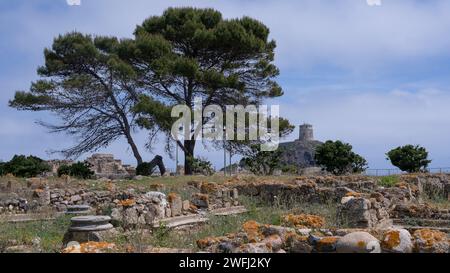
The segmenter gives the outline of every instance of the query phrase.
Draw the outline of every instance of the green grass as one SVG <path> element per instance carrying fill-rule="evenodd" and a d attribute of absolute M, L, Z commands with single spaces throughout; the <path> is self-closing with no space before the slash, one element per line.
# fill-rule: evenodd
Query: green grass
<path fill-rule="evenodd" d="M 70 224 L 70 218 L 66 216 L 62 216 L 52 221 L 37 221 L 21 223 L 12 223 L 0 222 L 0 252 L 5 248 L 11 246 L 11 242 L 15 241 L 14 244 L 19 245 L 27 245 L 31 246 L 33 239 L 38 238 L 41 240 L 41 248 L 43 252 L 52 253 L 60 251 L 62 246 L 62 240 L 65 232 Z"/>
<path fill-rule="evenodd" d="M 399 182 L 399 177 L 397 176 L 384 176 L 379 179 L 378 184 L 380 186 L 388 188 L 393 187 Z"/>

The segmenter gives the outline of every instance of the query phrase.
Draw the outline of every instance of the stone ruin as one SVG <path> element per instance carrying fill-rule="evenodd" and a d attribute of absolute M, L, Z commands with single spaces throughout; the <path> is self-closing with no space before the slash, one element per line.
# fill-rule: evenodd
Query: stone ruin
<path fill-rule="evenodd" d="M 122 161 L 118 159 L 115 159 L 113 154 L 94 154 L 85 160 L 88 163 L 92 166 L 91 169 L 94 173 L 97 179 L 101 178 L 112 179 L 122 179 L 133 178 L 136 174 L 136 168 L 130 165 L 122 164 Z M 46 162 L 49 164 L 51 170 L 48 175 L 51 176 L 51 175 L 56 176 L 59 167 L 65 165 L 69 166 L 75 163 L 74 161 L 70 160 L 50 160 Z"/>
<path fill-rule="evenodd" d="M 108 240 L 107 236 L 136 229 L 148 229 L 157 228 L 163 225 L 169 228 L 177 227 L 177 222 L 187 227 L 207 221 L 207 215 L 217 213 L 227 213 L 227 209 L 234 209 L 239 206 L 238 195 L 253 196 L 270 203 L 291 202 L 298 204 L 302 202 L 324 204 L 331 201 L 336 204 L 337 226 L 328 227 L 324 218 L 318 215 L 296 214 L 281 216 L 281 224 L 277 226 L 251 221 L 244 224 L 241 230 L 227 236 L 206 238 L 196 243 L 202 251 L 228 253 L 273 253 L 349 252 L 368 253 L 393 252 L 398 253 L 446 253 L 450 252 L 448 234 L 450 230 L 450 210 L 431 206 L 421 200 L 421 194 L 427 191 L 433 192 L 444 198 L 448 198 L 450 193 L 450 175 L 412 175 L 401 176 L 397 185 L 387 188 L 379 186 L 376 178 L 363 176 L 350 176 L 298 177 L 289 181 L 275 180 L 261 180 L 250 177 L 234 177 L 222 184 L 192 181 L 184 185 L 183 192 L 189 193 L 189 197 L 175 193 L 167 193 L 164 185 L 154 184 L 151 192 L 141 192 L 135 189 L 115 190 L 114 183 L 109 182 L 107 190 L 96 190 L 87 188 L 81 184 L 65 187 L 51 187 L 42 179 L 29 179 L 25 188 L 9 183 L 0 187 L 9 192 L 9 196 L 0 196 L 0 212 L 6 215 L 38 212 L 45 207 L 61 212 L 73 211 L 77 214 L 91 206 L 93 215 L 105 215 L 111 217 L 94 225 L 88 218 L 75 218 L 72 226 L 69 230 L 65 240 L 69 248 L 76 252 L 92 246 L 83 245 L 83 238 L 89 237 L 89 240 L 98 240 L 96 247 L 102 246 L 102 240 Z M 91 226 L 87 233 L 81 233 L 80 226 Z M 67 242 L 76 237 L 78 242 L 77 246 Z M 97 226 L 109 226 L 105 234 Z M 113 229 L 108 223 L 113 224 Z"/>
<path fill-rule="evenodd" d="M 309 124 L 304 124 L 300 126 L 299 135 L 298 139 L 292 142 L 280 143 L 280 150 L 282 151 L 281 158 L 281 164 L 285 166 L 294 166 L 300 169 L 315 167 L 315 162 L 314 160 L 315 148 L 319 145 L 323 143 L 314 139 L 313 126 Z"/>
<path fill-rule="evenodd" d="M 85 160 L 92 166 L 92 169 L 95 173 L 96 178 L 121 179 L 134 177 L 135 173 L 135 168 L 128 165 L 123 165 L 121 160 L 114 158 L 114 155 L 110 154 L 95 154 Z"/>
<path fill-rule="evenodd" d="M 433 207 L 421 201 L 421 195 L 426 191 L 431 191 L 443 198 L 450 198 L 450 175 L 412 175 L 400 177 L 401 181 L 393 187 L 388 188 L 380 187 L 374 178 L 360 176 L 338 177 L 299 177 L 293 181 L 286 182 L 276 181 L 256 181 L 249 179 L 232 179 L 226 184 L 237 188 L 241 194 L 258 197 L 268 202 L 280 203 L 301 202 L 324 204 L 329 201 L 337 202 L 337 226 L 326 227 L 324 217 L 304 214 L 282 216 L 282 222 L 280 226 L 269 225 L 252 221 L 245 222 L 239 232 L 220 237 L 210 237 L 197 241 L 198 247 L 205 252 L 224 253 L 383 253 L 450 253 L 450 210 Z"/>
<path fill-rule="evenodd" d="M 46 162 L 50 167 L 51 176 L 52 175 L 57 175 L 58 171 L 59 168 L 64 165 L 69 166 L 73 164 L 75 162 L 71 160 L 50 160 Z"/>

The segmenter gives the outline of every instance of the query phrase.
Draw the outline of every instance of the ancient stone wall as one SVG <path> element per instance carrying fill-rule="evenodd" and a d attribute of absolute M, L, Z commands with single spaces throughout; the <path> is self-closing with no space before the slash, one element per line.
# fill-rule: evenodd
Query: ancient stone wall
<path fill-rule="evenodd" d="M 114 223 L 126 228 L 133 228 L 139 225 L 150 225 L 156 220 L 185 215 L 195 215 L 203 211 L 210 211 L 222 208 L 228 208 L 239 205 L 237 189 L 229 188 L 212 183 L 191 183 L 186 190 L 193 193 L 189 198 L 183 199 L 178 193 L 170 193 L 166 194 L 159 191 L 165 190 L 164 185 L 154 185 L 155 191 L 145 192 L 140 192 L 133 189 L 117 191 L 113 182 L 107 182 L 106 190 L 94 190 L 78 185 L 67 185 L 50 188 L 46 180 L 40 178 L 28 179 L 27 186 L 20 183 L 12 183 L 0 184 L 1 193 L 0 198 L 0 214 L 12 215 L 17 214 L 28 214 L 44 212 L 65 212 L 68 206 L 81 205 L 88 205 L 92 207 L 94 214 L 103 215 L 111 215 Z"/>

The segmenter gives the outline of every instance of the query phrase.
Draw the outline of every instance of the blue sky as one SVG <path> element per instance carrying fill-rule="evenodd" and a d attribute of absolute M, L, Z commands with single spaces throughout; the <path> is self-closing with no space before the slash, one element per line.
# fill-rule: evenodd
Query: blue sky
<path fill-rule="evenodd" d="M 281 114 L 296 124 L 306 122 L 314 124 L 316 138 L 320 140 L 338 139 L 352 143 L 355 150 L 367 159 L 371 168 L 391 168 L 384 155 L 390 149 L 403 144 L 419 144 L 428 148 L 434 167 L 450 167 L 450 161 L 450 85 L 450 0 L 383 0 L 381 6 L 368 6 L 365 0 L 302 0 L 276 1 L 261 0 L 193 1 L 113 0 L 82 0 L 81 6 L 68 6 L 65 0 L 5 0 L 0 2 L 0 159 L 8 160 L 15 154 L 32 154 L 47 158 L 55 158 L 48 151 L 69 146 L 73 141 L 64 135 L 48 134 L 45 129 L 35 124 L 36 120 L 54 120 L 49 114 L 20 112 L 8 108 L 7 103 L 16 90 L 26 90 L 36 77 L 36 68 L 43 63 L 43 49 L 50 46 L 54 37 L 59 34 L 75 30 L 86 33 L 130 37 L 136 25 L 151 15 L 159 15 L 169 6 L 213 7 L 221 11 L 226 19 L 248 15 L 264 22 L 271 30 L 271 37 L 277 41 L 276 62 L 281 71 L 279 81 L 286 95 L 270 102 L 280 105 Z M 101 151 L 113 153 L 127 163 L 135 163 L 132 154 L 124 141 L 119 141 Z M 209 157 L 218 168 L 222 166 L 222 152 L 203 149 L 199 143 L 198 155 Z M 145 141 L 145 132 L 135 135 L 142 149 Z M 155 154 L 163 154 L 159 144 L 154 150 Z M 144 154 L 146 161 L 154 156 L 148 152 Z M 173 167 L 175 163 L 166 158 L 168 167 Z M 297 130 L 287 140 L 294 139 L 298 134 Z"/>

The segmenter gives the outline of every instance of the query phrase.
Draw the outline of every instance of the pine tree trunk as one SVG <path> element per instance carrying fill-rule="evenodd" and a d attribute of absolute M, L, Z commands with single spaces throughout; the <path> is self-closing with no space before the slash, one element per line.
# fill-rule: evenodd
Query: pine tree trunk
<path fill-rule="evenodd" d="M 185 167 L 184 165 L 185 171 L 185 175 L 191 175 L 193 174 L 193 170 L 191 165 L 192 163 L 189 159 L 189 157 L 193 157 L 194 155 L 195 144 L 195 140 L 186 140 L 184 141 L 185 155 Z"/>

